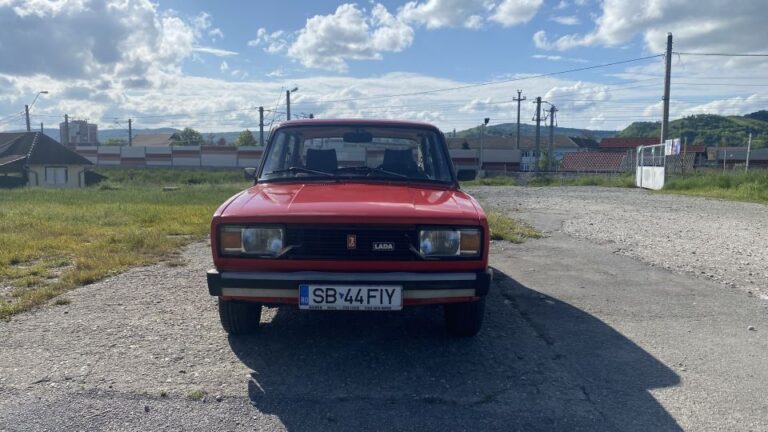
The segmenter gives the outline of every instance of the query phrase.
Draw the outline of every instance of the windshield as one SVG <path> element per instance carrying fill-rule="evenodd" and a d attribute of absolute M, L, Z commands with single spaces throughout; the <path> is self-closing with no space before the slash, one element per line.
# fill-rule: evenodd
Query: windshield
<path fill-rule="evenodd" d="M 264 157 L 264 162 L 258 181 L 297 179 L 359 178 L 404 181 L 425 181 L 451 183 L 453 179 L 446 149 L 440 134 L 427 129 L 408 127 L 319 126 L 315 127 L 294 127 L 282 128 L 277 131 Z"/>

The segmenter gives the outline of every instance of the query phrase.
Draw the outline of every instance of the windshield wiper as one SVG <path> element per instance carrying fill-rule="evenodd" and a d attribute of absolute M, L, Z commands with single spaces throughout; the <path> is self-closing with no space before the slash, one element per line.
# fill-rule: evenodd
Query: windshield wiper
<path fill-rule="evenodd" d="M 312 174 L 324 176 L 329 177 L 333 177 L 333 174 L 327 172 L 319 171 L 297 166 L 292 166 L 285 169 L 275 170 L 268 173 L 266 175 L 280 174 L 285 173 L 294 173 L 299 172 Z"/>
<path fill-rule="evenodd" d="M 371 173 L 376 173 L 383 174 L 395 177 L 405 178 L 409 178 L 409 176 L 402 174 L 386 170 L 379 168 L 364 166 L 352 166 L 350 167 L 343 167 L 336 170 L 337 172 L 344 171 L 362 172 Z"/>

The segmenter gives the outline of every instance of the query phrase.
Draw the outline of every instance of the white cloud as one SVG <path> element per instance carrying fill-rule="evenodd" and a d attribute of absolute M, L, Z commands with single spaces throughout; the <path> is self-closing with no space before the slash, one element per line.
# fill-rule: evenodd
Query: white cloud
<path fill-rule="evenodd" d="M 422 25 L 429 29 L 434 29 L 446 27 L 464 27 L 470 29 L 481 29 L 485 20 L 495 21 L 505 27 L 526 23 L 536 15 L 544 0 L 427 0 L 425 1 L 411 1 L 407 3 L 398 10 L 397 16 L 405 22 Z"/>
<path fill-rule="evenodd" d="M 259 28 L 257 31 L 257 37 L 247 42 L 248 46 L 255 47 L 261 46 L 266 53 L 273 54 L 282 53 L 287 49 L 288 45 L 287 37 L 284 31 L 280 30 L 270 33 L 264 28 Z"/>
<path fill-rule="evenodd" d="M 514 122 L 516 113 L 515 90 L 522 87 L 528 99 L 522 106 L 522 118 L 529 122 L 533 114 L 533 99 L 539 95 L 558 106 L 558 121 L 561 126 L 619 128 L 639 120 L 660 120 L 660 107 L 643 112 L 646 107 L 656 105 L 662 90 L 660 83 L 641 82 L 642 89 L 632 82 L 623 86 L 608 86 L 599 82 L 573 81 L 563 77 L 549 77 L 489 86 L 464 88 L 446 92 L 376 99 L 377 95 L 412 93 L 465 86 L 470 82 L 410 73 L 390 73 L 385 75 L 360 78 L 320 75 L 304 78 L 291 78 L 291 84 L 301 88 L 293 100 L 295 113 L 313 113 L 319 118 L 343 117 L 413 119 L 431 122 L 446 130 L 459 129 L 475 126 L 485 117 L 490 117 L 493 123 Z M 193 127 L 202 131 L 240 130 L 258 125 L 258 111 L 250 108 L 261 105 L 273 109 L 278 96 L 285 91 L 283 79 L 255 79 L 229 65 L 225 77 L 217 79 L 174 74 L 159 87 L 102 87 L 100 81 L 61 79 L 39 76 L 14 77 L 0 74 L 0 118 L 12 114 L 29 101 L 29 95 L 42 88 L 52 92 L 39 99 L 32 114 L 33 122 L 52 121 L 36 115 L 62 116 L 65 112 L 76 118 L 88 118 L 106 128 L 117 119 L 135 118 L 134 127 Z M 765 92 L 734 97 L 732 89 L 721 87 L 689 87 L 678 84 L 673 88 L 672 119 L 687 113 L 710 111 L 742 114 L 757 110 L 768 97 Z M 23 128 L 23 120 L 15 124 L 1 126 L 8 129 Z M 206 113 L 225 111 L 214 116 Z"/>
<path fill-rule="evenodd" d="M 581 46 L 592 46 L 596 45 L 613 47 L 626 43 L 637 35 L 642 35 L 647 50 L 658 53 L 663 51 L 666 41 L 666 32 L 673 31 L 680 47 L 686 50 L 719 51 L 732 52 L 758 51 L 764 49 L 764 42 L 768 37 L 768 27 L 764 26 L 765 4 L 759 1 L 747 1 L 733 2 L 724 7 L 721 0 L 700 0 L 693 4 L 688 0 L 607 0 L 602 3 L 602 13 L 595 20 L 595 29 L 585 34 L 568 34 L 550 41 L 545 32 L 537 32 L 534 39 L 538 47 L 552 49 L 565 50 Z"/>
<path fill-rule="evenodd" d="M 333 14 L 321 16 L 317 15 L 307 20 L 306 25 L 298 34 L 295 40 L 288 49 L 288 56 L 299 61 L 303 66 L 344 72 L 347 68 L 347 60 L 376 60 L 382 58 L 382 52 L 396 52 L 401 51 L 411 45 L 414 35 L 413 29 L 389 13 L 383 5 L 376 4 L 369 16 L 354 4 L 341 4 Z"/>
<path fill-rule="evenodd" d="M 205 46 L 212 24 L 197 33 L 192 22 L 144 0 L 122 0 L 113 2 L 0 0 L 0 22 L 8 23 L 0 34 L 0 119 L 17 112 L 40 88 L 51 92 L 38 100 L 32 113 L 33 121 L 57 122 L 65 112 L 75 118 L 88 118 L 108 128 L 115 119 L 136 118 L 136 127 L 194 127 L 203 131 L 240 129 L 258 124 L 258 113 L 250 108 L 260 105 L 271 108 L 284 89 L 286 65 L 276 67 L 267 77 L 250 77 L 244 68 L 236 68 L 229 56 L 237 53 Z M 561 76 L 410 96 L 374 98 L 379 95 L 419 92 L 464 86 L 472 82 L 408 73 L 391 73 L 371 77 L 315 76 L 290 80 L 301 89 L 294 100 L 296 112 L 313 112 L 319 117 L 352 117 L 422 119 L 448 130 L 475 126 L 486 116 L 496 123 L 514 121 L 516 88 L 524 88 L 528 100 L 523 106 L 523 118 L 531 119 L 532 99 L 539 94 L 558 105 L 560 125 L 577 127 L 600 123 L 601 127 L 620 128 L 635 120 L 659 120 L 660 77 L 656 83 L 641 80 L 658 77 L 664 69 L 658 61 L 651 64 L 615 70 L 613 75 L 597 78 L 597 82 L 573 81 Z M 311 62 L 338 70 L 354 59 L 377 58 L 406 48 L 414 42 L 411 25 L 378 4 L 365 9 L 355 6 L 317 19 L 301 33 L 257 31 L 258 47 L 264 49 L 277 40 L 285 40 L 285 48 L 297 45 L 300 34 L 312 38 L 304 41 Z M 729 68 L 728 80 L 719 81 L 712 67 L 704 69 L 697 58 L 683 57 L 674 64 L 671 114 L 673 118 L 688 113 L 747 113 L 764 107 L 768 94 L 757 90 L 767 66 L 754 63 L 742 68 L 743 60 L 716 59 L 720 68 Z M 207 52 L 226 56 L 210 66 L 217 79 L 185 75 L 182 70 L 184 61 Z M 479 16 L 486 25 L 489 15 L 497 12 L 495 8 L 463 15 L 456 25 L 463 27 L 471 16 Z M 534 54 L 547 61 L 578 61 L 556 53 Z M 676 50 L 692 50 L 691 39 L 676 38 Z M 762 28 L 754 31 L 758 40 L 745 43 L 746 50 L 762 44 Z M 612 87 L 598 82 L 605 79 L 629 85 Z M 738 4 L 732 14 L 739 15 L 749 7 Z M 703 19 L 701 27 L 709 32 L 716 28 Z M 540 42 L 554 44 L 545 33 L 540 33 Z M 629 38 L 633 41 L 650 33 L 645 30 Z M 715 81 L 734 85 L 730 86 L 701 85 Z M 23 123 L 1 126 L 8 129 L 23 128 Z M 201 29 L 209 18 L 198 15 Z M 318 56 L 335 59 L 324 65 Z M 215 116 L 206 112 L 232 110 Z M 535 74 L 535 61 L 528 73 Z M 756 85 L 741 87 L 732 83 Z"/>
<path fill-rule="evenodd" d="M 210 30 L 209 29 L 208 34 L 214 42 L 218 39 L 223 39 L 224 35 L 224 34 L 221 29 L 217 28 L 214 28 Z"/>
<path fill-rule="evenodd" d="M 395 15 L 380 3 L 372 3 L 370 11 L 352 3 L 340 4 L 333 14 L 312 16 L 301 30 L 289 34 L 281 30 L 270 33 L 266 28 L 259 28 L 254 39 L 248 41 L 248 46 L 259 47 L 269 54 L 283 53 L 307 67 L 343 72 L 348 70 L 348 60 L 381 60 L 385 52 L 400 52 L 412 45 L 415 34 L 412 25 L 423 25 L 429 29 L 460 26 L 470 29 L 480 29 L 488 19 L 507 27 L 529 21 L 537 12 L 544 0 L 428 0 L 424 1 L 411 1 L 399 8 Z"/>
<path fill-rule="evenodd" d="M 550 55 L 536 54 L 531 56 L 532 58 L 537 59 L 553 61 L 565 61 L 579 63 L 587 63 L 587 60 L 579 58 L 575 58 L 565 57 L 558 55 Z"/>
<path fill-rule="evenodd" d="M 4 0 L 0 6 L 0 22 L 6 23 L 0 33 L 0 73 L 19 75 L 32 75 L 37 74 L 70 79 L 86 78 L 116 80 L 124 79 L 157 81 L 162 74 L 178 72 L 181 61 L 192 54 L 197 39 L 192 25 L 170 13 L 162 14 L 157 11 L 157 6 L 147 0 L 103 1 L 99 2 L 38 0 L 34 1 Z"/>
<path fill-rule="evenodd" d="M 542 4 L 544 0 L 504 0 L 496 6 L 495 11 L 489 19 L 497 22 L 507 27 L 528 22 L 535 16 Z"/>
<path fill-rule="evenodd" d="M 468 103 L 460 108 L 459 109 L 460 112 L 475 114 L 481 114 L 485 115 L 502 112 L 507 113 L 513 108 L 516 108 L 516 102 L 502 101 L 498 101 L 491 97 L 480 99 L 474 98 Z"/>
<path fill-rule="evenodd" d="M 202 12 L 197 16 L 192 18 L 191 23 L 193 29 L 198 36 L 202 35 L 203 33 L 211 27 L 211 16 L 206 12 Z"/>
<path fill-rule="evenodd" d="M 398 12 L 398 17 L 406 22 L 423 25 L 430 30 L 444 27 L 455 27 L 478 28 L 482 19 L 479 14 L 484 14 L 494 7 L 494 2 L 487 0 L 427 0 L 423 2 L 411 1 L 400 8 Z"/>
<path fill-rule="evenodd" d="M 464 25 L 466 28 L 475 30 L 478 29 L 482 28 L 483 22 L 483 18 L 479 15 L 472 15 L 465 21 Z"/>
<path fill-rule="evenodd" d="M 746 97 L 740 96 L 724 99 L 716 100 L 701 104 L 697 104 L 686 108 L 682 111 L 682 115 L 690 115 L 714 113 L 718 113 L 722 115 L 738 115 L 747 112 L 754 112 L 766 108 L 766 101 L 765 97 L 758 94 L 753 94 Z"/>
<path fill-rule="evenodd" d="M 557 105 L 560 110 L 574 110 L 594 106 L 600 103 L 607 101 L 612 97 L 608 86 L 589 84 L 580 81 L 573 84 L 557 86 L 553 87 L 546 92 L 543 99 Z"/>
<path fill-rule="evenodd" d="M 244 79 L 248 77 L 249 76 L 248 72 L 243 71 L 239 69 L 233 69 L 230 74 L 233 77 L 240 79 Z"/>
<path fill-rule="evenodd" d="M 281 67 L 267 73 L 266 76 L 272 78 L 281 78 L 285 76 L 286 75 L 286 71 Z"/>
<path fill-rule="evenodd" d="M 221 49 L 210 47 L 194 47 L 191 51 L 208 54 L 220 57 L 226 57 L 238 55 L 238 53 L 233 51 Z"/>
<path fill-rule="evenodd" d="M 203 11 L 191 19 L 190 23 L 194 33 L 197 38 L 200 38 L 205 35 L 209 36 L 213 42 L 224 37 L 223 31 L 219 28 L 213 27 L 212 22 L 212 18 L 210 14 Z"/>
<path fill-rule="evenodd" d="M 580 24 L 580 19 L 576 16 L 555 16 L 551 18 L 551 20 L 562 25 L 570 25 L 568 26 L 576 25 Z"/>

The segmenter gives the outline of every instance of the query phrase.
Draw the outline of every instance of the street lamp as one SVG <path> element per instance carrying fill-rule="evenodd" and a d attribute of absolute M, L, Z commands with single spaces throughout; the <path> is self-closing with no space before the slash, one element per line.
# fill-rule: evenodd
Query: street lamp
<path fill-rule="evenodd" d="M 287 109 L 286 113 L 287 117 L 287 121 L 291 119 L 291 115 L 290 98 L 291 93 L 298 91 L 298 87 L 294 87 L 293 89 L 289 90 L 286 91 L 286 103 Z"/>
<path fill-rule="evenodd" d="M 490 122 L 490 118 L 484 118 L 484 120 L 480 127 L 480 146 L 479 165 L 479 169 L 480 173 L 483 173 L 483 166 L 484 160 L 483 156 L 484 148 L 484 133 L 486 125 Z"/>
<path fill-rule="evenodd" d="M 30 132 L 31 130 L 30 122 L 29 111 L 35 103 L 38 98 L 41 94 L 48 94 L 48 91 L 39 91 L 36 95 L 33 101 L 30 105 L 25 105 L 25 109 L 26 125 L 27 132 Z"/>

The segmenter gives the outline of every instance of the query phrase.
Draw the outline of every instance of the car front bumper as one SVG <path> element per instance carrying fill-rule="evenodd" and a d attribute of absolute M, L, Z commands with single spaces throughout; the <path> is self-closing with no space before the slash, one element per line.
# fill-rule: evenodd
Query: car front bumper
<path fill-rule="evenodd" d="M 317 283 L 330 284 L 389 284 L 403 286 L 403 305 L 437 304 L 473 301 L 488 294 L 492 277 L 492 269 L 488 269 L 474 272 L 374 272 L 367 273 L 303 271 L 295 272 L 220 272 L 216 270 L 209 270 L 207 274 L 209 294 L 223 298 L 245 300 L 270 304 L 298 304 L 299 285 Z"/>

